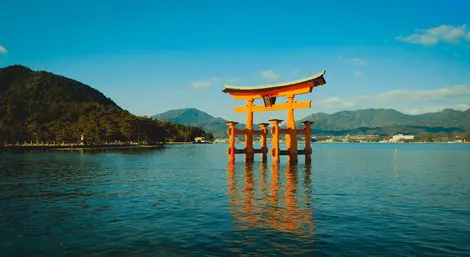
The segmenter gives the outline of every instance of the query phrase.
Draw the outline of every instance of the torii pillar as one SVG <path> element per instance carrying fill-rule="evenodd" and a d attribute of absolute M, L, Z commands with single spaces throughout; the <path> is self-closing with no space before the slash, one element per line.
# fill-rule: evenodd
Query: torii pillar
<path fill-rule="evenodd" d="M 235 145 L 235 135 L 236 131 L 235 127 L 238 123 L 239 122 L 230 121 L 225 123 L 230 127 L 228 128 L 227 133 L 229 136 L 229 147 L 227 151 L 227 153 L 229 157 L 229 163 L 233 163 L 235 160 L 235 150 L 236 152 Z"/>
<path fill-rule="evenodd" d="M 305 135 L 305 146 L 304 150 L 305 158 L 305 163 L 310 164 L 311 162 L 312 149 L 311 146 L 311 125 L 315 122 L 307 121 L 303 121 L 302 123 L 304 126 L 303 132 Z"/>
<path fill-rule="evenodd" d="M 281 120 L 277 119 L 273 119 L 268 121 L 271 123 L 272 127 L 271 126 L 272 142 L 271 140 L 272 147 L 271 151 L 272 163 L 278 163 L 280 162 L 280 158 L 279 135 L 280 131 L 279 124 L 283 121 Z"/>
<path fill-rule="evenodd" d="M 294 95 L 288 95 L 287 98 L 288 109 L 287 110 L 287 126 L 288 132 L 285 137 L 286 139 L 286 144 L 287 150 L 289 154 L 289 162 L 293 162 L 295 163 L 298 161 L 297 154 L 298 153 L 297 148 L 297 135 L 294 114 Z"/>
<path fill-rule="evenodd" d="M 268 149 L 267 144 L 267 135 L 268 131 L 267 126 L 270 124 L 266 123 L 259 123 L 258 126 L 260 127 L 261 133 L 261 139 L 260 139 L 262 158 L 262 162 L 266 162 L 267 160 Z"/>
<path fill-rule="evenodd" d="M 253 137 L 253 111 L 252 109 L 254 105 L 254 99 L 249 99 L 247 105 L 246 104 L 247 112 L 246 126 L 245 143 L 245 161 L 250 161 L 254 160 L 254 156 Z"/>

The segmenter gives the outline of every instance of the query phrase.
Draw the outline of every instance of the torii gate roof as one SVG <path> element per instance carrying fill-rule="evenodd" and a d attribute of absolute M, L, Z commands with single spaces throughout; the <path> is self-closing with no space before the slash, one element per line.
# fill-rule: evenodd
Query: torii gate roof
<path fill-rule="evenodd" d="M 300 86 L 305 85 L 305 87 L 310 87 L 310 89 L 314 87 L 326 84 L 326 82 L 323 76 L 327 72 L 325 70 L 312 76 L 297 80 L 293 81 L 285 82 L 274 84 L 270 84 L 255 86 L 233 86 L 226 84 L 225 89 L 221 92 L 228 93 L 258 93 L 267 92 L 278 89 L 287 89 L 290 87 L 296 87 L 296 88 Z"/>

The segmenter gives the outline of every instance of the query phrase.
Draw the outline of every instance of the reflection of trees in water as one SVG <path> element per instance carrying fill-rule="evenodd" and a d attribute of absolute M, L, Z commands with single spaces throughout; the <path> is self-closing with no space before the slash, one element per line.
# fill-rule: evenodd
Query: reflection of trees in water
<path fill-rule="evenodd" d="M 162 148 L 141 147 L 127 148 L 120 148 L 116 147 L 118 148 L 99 148 L 93 149 L 93 148 L 81 150 L 80 149 L 81 153 L 91 155 L 98 155 L 104 153 L 109 153 L 125 155 L 134 155 L 153 154 L 161 152 L 162 152 L 166 149 Z"/>
<path fill-rule="evenodd" d="M 262 228 L 299 234 L 306 236 L 314 234 L 314 227 L 313 212 L 311 206 L 312 195 L 311 182 L 311 166 L 305 166 L 303 173 L 303 183 L 299 185 L 299 173 L 297 165 L 286 165 L 284 168 L 277 165 L 273 165 L 270 172 L 267 169 L 266 164 L 261 163 L 259 167 L 259 176 L 255 176 L 256 171 L 251 164 L 245 164 L 243 171 L 244 180 L 237 179 L 237 175 L 242 175 L 242 171 L 237 172 L 236 167 L 229 164 L 228 169 L 228 173 L 229 187 L 228 192 L 230 199 L 229 201 L 232 209 L 232 216 L 238 229 Z M 299 200 L 300 194 L 304 196 Z M 284 171 L 282 176 L 280 169 Z M 270 173 L 270 180 L 267 179 Z"/>

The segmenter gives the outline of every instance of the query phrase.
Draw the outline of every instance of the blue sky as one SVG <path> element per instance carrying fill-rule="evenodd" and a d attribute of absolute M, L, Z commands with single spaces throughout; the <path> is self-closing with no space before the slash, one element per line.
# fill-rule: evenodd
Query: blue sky
<path fill-rule="evenodd" d="M 46 70 L 78 80 L 100 90 L 124 108 L 138 115 L 150 115 L 177 108 L 195 107 L 216 116 L 242 121 L 245 116 L 233 113 L 233 106 L 245 104 L 221 92 L 225 83 L 233 85 L 255 85 L 288 81 L 306 77 L 326 69 L 326 85 L 314 89 L 311 94 L 301 96 L 298 100 L 312 100 L 312 109 L 296 111 L 296 117 L 301 118 L 312 112 L 328 112 L 368 108 L 392 108 L 412 114 L 440 110 L 444 108 L 470 109 L 470 2 L 465 0 L 427 1 L 365 1 L 109 1 L 17 0 L 3 2 L 0 17 L 0 65 L 21 64 L 36 70 Z M 255 114 L 255 121 L 260 122 L 270 118 L 285 117 L 284 113 Z"/>

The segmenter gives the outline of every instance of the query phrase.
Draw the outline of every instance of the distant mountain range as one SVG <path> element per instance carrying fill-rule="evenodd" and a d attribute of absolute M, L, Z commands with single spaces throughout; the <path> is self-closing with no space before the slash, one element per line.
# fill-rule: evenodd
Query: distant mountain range
<path fill-rule="evenodd" d="M 186 125 L 197 126 L 202 128 L 206 131 L 220 137 L 226 135 L 227 127 L 226 122 L 228 121 L 219 117 L 214 117 L 207 113 L 199 110 L 195 108 L 186 108 L 184 109 L 176 109 L 172 110 L 152 116 L 153 119 L 160 120 L 171 121 L 178 124 L 182 124 Z M 236 126 L 236 127 L 242 130 L 245 126 L 245 124 L 241 123 Z M 257 128 L 257 126 L 254 127 Z"/>
<path fill-rule="evenodd" d="M 362 109 L 364 110 L 342 111 L 331 114 L 321 113 L 315 113 L 308 116 L 299 121 L 297 125 L 300 125 L 300 121 L 308 120 L 316 122 L 312 126 L 314 132 L 322 134 L 374 134 L 387 135 L 399 133 L 415 134 L 426 133 L 442 133 L 465 132 L 470 132 L 470 109 L 465 111 L 461 111 L 450 109 L 445 109 L 439 112 L 416 115 L 408 115 L 392 109 Z"/>
<path fill-rule="evenodd" d="M 321 113 L 314 113 L 298 121 L 297 127 L 302 128 L 301 121 L 308 120 L 316 122 L 312 125 L 312 133 L 322 135 L 369 134 L 390 135 L 398 133 L 414 134 L 431 133 L 452 133 L 456 132 L 465 133 L 470 132 L 470 109 L 466 111 L 461 111 L 450 109 L 446 109 L 439 112 L 416 115 L 408 115 L 392 109 L 362 109 L 364 110 L 342 111 L 331 114 Z M 225 124 L 226 120 L 219 117 L 214 117 L 207 113 L 194 108 L 171 110 L 151 117 L 160 120 L 169 120 L 176 123 L 201 127 L 208 132 L 212 133 L 216 136 L 220 137 L 226 136 L 227 125 Z M 239 124 L 238 128 L 244 128 L 244 124 Z"/>

